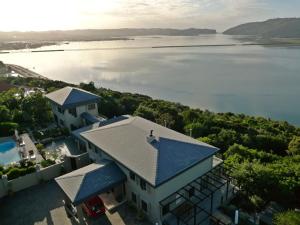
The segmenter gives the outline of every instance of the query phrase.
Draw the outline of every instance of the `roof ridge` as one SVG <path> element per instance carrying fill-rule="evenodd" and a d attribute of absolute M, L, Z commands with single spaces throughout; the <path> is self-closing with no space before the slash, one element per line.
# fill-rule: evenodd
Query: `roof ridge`
<path fill-rule="evenodd" d="M 106 125 L 101 127 L 101 126 L 96 128 L 82 133 L 82 134 L 89 133 L 101 130 L 105 130 L 114 128 L 128 125 L 133 121 L 120 120 L 122 121 L 118 121 L 110 124 L 108 124 Z M 126 123 L 124 124 L 114 125 L 116 126 L 109 126 L 112 125 L 115 123 L 121 122 L 124 121 L 126 121 Z M 128 119 L 130 119 L 129 117 Z"/>
<path fill-rule="evenodd" d="M 58 177 L 57 180 L 60 180 L 70 178 L 78 177 L 81 176 L 85 176 L 82 174 L 76 174 L 78 175 L 68 176 Z M 66 175 L 67 175 L 67 174 L 66 173 Z"/>
<path fill-rule="evenodd" d="M 86 176 L 84 175 L 82 180 L 81 181 L 80 185 L 78 189 L 79 190 L 81 190 L 82 184 L 83 186 L 84 181 L 86 178 Z M 80 191 L 78 191 L 75 196 L 74 199 L 75 200 L 78 196 L 80 193 Z"/>
<path fill-rule="evenodd" d="M 73 89 L 71 86 L 70 89 L 69 93 L 68 93 L 66 98 L 64 99 L 63 104 L 66 102 L 68 102 L 66 101 L 70 98 L 73 91 Z"/>
<path fill-rule="evenodd" d="M 158 141 L 156 142 L 158 146 L 157 147 L 157 157 L 156 162 L 155 175 L 155 179 L 154 183 L 155 182 L 154 184 L 156 185 L 158 181 L 158 177 L 159 163 L 158 164 L 160 153 L 160 136 L 158 136 Z"/>
<path fill-rule="evenodd" d="M 100 96 L 89 91 L 85 90 L 81 88 L 75 87 L 71 87 L 73 89 L 84 92 L 88 94 L 94 95 L 98 97 L 100 97 Z M 67 86 L 69 87 L 71 86 Z"/>

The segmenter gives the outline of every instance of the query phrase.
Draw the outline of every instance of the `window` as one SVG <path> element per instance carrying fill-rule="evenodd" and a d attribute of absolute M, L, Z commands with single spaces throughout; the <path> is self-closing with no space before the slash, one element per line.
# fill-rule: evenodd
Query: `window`
<path fill-rule="evenodd" d="M 95 146 L 94 151 L 96 153 L 96 155 L 99 151 Z"/>
<path fill-rule="evenodd" d="M 191 188 L 190 188 L 188 192 L 189 196 L 190 197 L 194 196 L 195 190 L 195 188 L 193 187 Z"/>
<path fill-rule="evenodd" d="M 88 110 L 94 110 L 96 107 L 96 105 L 94 104 L 89 104 L 88 106 Z"/>
<path fill-rule="evenodd" d="M 134 203 L 137 203 L 137 198 L 135 193 L 133 191 L 131 197 L 131 198 Z"/>
<path fill-rule="evenodd" d="M 164 205 L 162 209 L 162 215 L 164 215 L 168 213 L 169 211 L 169 207 L 170 209 L 169 204 L 166 205 Z"/>
<path fill-rule="evenodd" d="M 147 203 L 145 201 L 141 200 L 141 206 L 143 211 L 147 212 Z"/>
<path fill-rule="evenodd" d="M 74 108 L 72 108 L 68 110 L 70 112 L 68 113 L 75 117 L 77 117 L 77 112 L 76 107 Z"/>
<path fill-rule="evenodd" d="M 130 172 L 130 176 L 131 180 L 133 180 L 134 182 L 135 178 L 135 174 L 131 171 Z"/>
<path fill-rule="evenodd" d="M 88 148 L 91 149 L 92 149 L 92 145 L 89 141 L 88 143 Z"/>
<path fill-rule="evenodd" d="M 61 107 L 57 106 L 57 111 L 62 114 L 64 113 L 63 109 Z"/>
<path fill-rule="evenodd" d="M 140 186 L 142 190 L 146 190 L 146 181 L 144 179 L 140 178 Z"/>

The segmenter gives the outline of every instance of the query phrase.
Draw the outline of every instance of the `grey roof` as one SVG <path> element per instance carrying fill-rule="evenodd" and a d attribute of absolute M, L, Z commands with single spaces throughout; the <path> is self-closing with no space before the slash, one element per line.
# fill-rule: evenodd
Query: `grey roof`
<path fill-rule="evenodd" d="M 121 183 L 126 180 L 126 176 L 121 170 L 113 161 L 108 160 L 104 160 L 99 163 L 94 163 L 79 169 L 72 172 L 59 177 L 55 179 L 58 184 L 75 206 L 85 201 L 94 196 L 107 191 L 113 187 Z"/>
<path fill-rule="evenodd" d="M 92 143 L 97 146 L 123 165 L 143 178 L 153 186 L 157 186 L 161 184 L 203 160 L 215 154 L 218 149 L 212 146 L 196 140 L 192 138 L 162 126 L 147 120 L 140 117 L 130 117 L 130 118 L 91 130 L 81 133 L 81 136 Z M 154 141 L 149 141 L 150 129 L 155 137 Z"/>
<path fill-rule="evenodd" d="M 130 115 L 124 115 L 122 116 L 116 117 L 109 119 L 99 121 L 92 124 L 75 130 L 71 132 L 72 135 L 79 139 L 82 139 L 81 134 L 81 133 L 95 129 L 100 127 L 105 126 L 112 123 L 127 119 L 131 117 Z"/>
<path fill-rule="evenodd" d="M 47 98 L 52 101 L 64 108 L 69 108 L 73 107 L 77 105 L 91 103 L 96 102 L 100 100 L 100 97 L 94 94 L 78 88 L 67 86 L 69 87 L 66 87 L 50 93 L 46 95 Z"/>

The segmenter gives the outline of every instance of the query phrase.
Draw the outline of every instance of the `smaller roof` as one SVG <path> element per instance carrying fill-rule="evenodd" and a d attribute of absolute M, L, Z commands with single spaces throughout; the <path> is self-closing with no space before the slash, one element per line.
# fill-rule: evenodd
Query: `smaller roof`
<path fill-rule="evenodd" d="M 120 184 L 126 180 L 126 175 L 122 171 L 113 161 L 107 160 L 103 160 L 99 163 L 94 163 L 64 175 L 54 179 L 60 187 L 72 202 L 75 206 L 85 201 L 94 196 L 102 193 L 107 191 L 116 185 Z"/>
<path fill-rule="evenodd" d="M 52 101 L 64 108 L 71 108 L 77 105 L 85 104 L 90 103 L 97 102 L 101 99 L 100 98 L 99 96 L 84 90 L 77 88 L 68 86 L 66 87 L 50 93 L 46 95 L 47 98 Z"/>
<path fill-rule="evenodd" d="M 121 121 L 127 119 L 131 117 L 130 115 L 122 115 L 122 116 L 110 118 L 111 119 L 101 120 L 100 120 L 90 125 L 74 130 L 71 134 L 75 136 L 77 139 L 81 140 L 82 138 L 80 134 L 84 132 L 92 130 L 100 127 L 103 126 L 109 125 L 109 124 Z"/>

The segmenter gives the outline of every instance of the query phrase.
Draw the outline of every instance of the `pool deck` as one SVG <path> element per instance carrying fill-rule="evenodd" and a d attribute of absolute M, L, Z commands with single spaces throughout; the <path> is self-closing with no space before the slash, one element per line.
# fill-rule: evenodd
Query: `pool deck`
<path fill-rule="evenodd" d="M 26 134 L 21 134 L 20 136 L 24 142 L 25 144 L 25 151 L 28 155 L 29 153 L 29 151 L 33 150 L 36 157 L 36 160 L 34 160 L 38 163 L 42 161 L 43 159 L 41 155 L 39 153 L 35 145 L 32 141 L 30 137 L 29 138 L 29 134 L 25 133 Z"/>
<path fill-rule="evenodd" d="M 79 155 L 85 152 L 80 151 L 77 147 L 74 141 L 71 137 L 68 137 L 63 139 L 55 141 L 53 142 L 55 143 L 54 148 L 58 150 L 63 154 L 70 156 L 71 155 Z M 47 150 L 49 151 L 53 151 L 53 149 L 52 144 L 48 144 L 46 147 Z"/>

